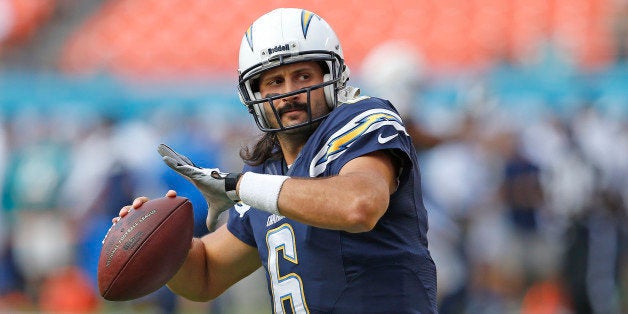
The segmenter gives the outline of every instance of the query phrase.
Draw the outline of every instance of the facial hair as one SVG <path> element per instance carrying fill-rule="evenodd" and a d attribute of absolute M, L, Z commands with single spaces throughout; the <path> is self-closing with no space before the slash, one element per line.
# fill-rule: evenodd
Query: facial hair
<path fill-rule="evenodd" d="M 312 124 L 300 126 L 292 129 L 286 130 L 279 132 L 282 134 L 296 136 L 300 135 L 306 138 L 313 133 L 320 123 L 321 122 L 317 122 Z M 308 104 L 303 102 L 291 102 L 276 110 L 280 118 L 284 114 L 289 111 L 297 110 L 308 111 Z M 315 118 L 311 117 L 313 119 Z"/>
<path fill-rule="evenodd" d="M 307 103 L 297 102 L 291 102 L 282 107 L 277 110 L 277 112 L 280 118 L 285 112 L 296 110 L 307 111 L 308 107 Z"/>

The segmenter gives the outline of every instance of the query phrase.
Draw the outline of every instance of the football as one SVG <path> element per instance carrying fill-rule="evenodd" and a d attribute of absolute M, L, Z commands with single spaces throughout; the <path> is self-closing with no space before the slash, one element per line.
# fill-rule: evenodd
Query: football
<path fill-rule="evenodd" d="M 143 204 L 137 209 L 133 209 L 110 228 L 104 239 L 99 259 L 97 276 L 98 280 L 99 292 L 104 299 L 114 301 L 122 301 L 136 299 L 149 294 L 164 286 L 167 282 L 178 270 L 186 258 L 192 242 L 194 218 L 192 204 L 187 198 L 178 196 L 153 199 Z"/>

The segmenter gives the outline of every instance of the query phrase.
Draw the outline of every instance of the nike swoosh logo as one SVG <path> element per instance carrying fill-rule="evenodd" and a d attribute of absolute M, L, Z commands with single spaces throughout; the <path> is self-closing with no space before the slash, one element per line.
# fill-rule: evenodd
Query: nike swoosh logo
<path fill-rule="evenodd" d="M 378 137 L 378 141 L 380 144 L 384 144 L 388 142 L 398 136 L 400 134 L 396 133 L 398 134 L 389 135 L 391 136 L 382 137 L 382 134 L 379 134 Z"/>

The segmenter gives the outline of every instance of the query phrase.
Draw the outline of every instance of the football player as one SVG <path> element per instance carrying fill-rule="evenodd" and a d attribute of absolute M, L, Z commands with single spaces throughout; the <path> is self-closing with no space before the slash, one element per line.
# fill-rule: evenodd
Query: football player
<path fill-rule="evenodd" d="M 388 100 L 359 95 L 359 89 L 347 85 L 349 70 L 344 61 L 342 48 L 334 31 L 320 16 L 303 9 L 283 8 L 271 11 L 253 22 L 242 39 L 239 57 L 239 95 L 263 133 L 259 141 L 240 153 L 246 165 L 241 173 L 226 173 L 214 168 L 202 168 L 162 143 L 158 149 L 166 164 L 192 182 L 204 195 L 209 205 L 207 222 L 211 232 L 201 238 L 195 238 L 185 263 L 167 285 L 175 293 L 196 301 L 211 300 L 262 266 L 266 269 L 271 305 L 275 313 L 436 313 L 436 269 L 428 250 L 427 215 L 423 204 L 419 168 L 413 144 L 396 109 Z M 147 198 L 141 197 L 119 211 L 123 217 L 130 208 L 138 208 Z M 228 210 L 228 222 L 214 231 L 219 214 Z M 174 196 L 177 192 L 169 191 L 166 196 Z"/>

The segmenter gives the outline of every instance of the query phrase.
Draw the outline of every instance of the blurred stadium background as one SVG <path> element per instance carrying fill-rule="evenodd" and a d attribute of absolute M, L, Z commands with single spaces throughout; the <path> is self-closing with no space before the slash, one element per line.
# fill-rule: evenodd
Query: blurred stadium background
<path fill-rule="evenodd" d="M 436 141 L 422 143 L 418 139 L 426 204 L 430 215 L 430 245 L 438 270 L 441 313 L 628 313 L 628 305 L 628 58 L 628 0 L 318 0 L 314 1 L 114 0 L 0 0 L 0 312 L 53 312 L 270 313 L 264 275 L 258 271 L 212 303 L 195 303 L 177 299 L 166 288 L 139 300 L 115 303 L 99 299 L 96 289 L 96 265 L 101 241 L 118 209 L 138 195 L 160 196 L 170 187 L 194 201 L 198 223 L 195 233 L 204 233 L 204 201 L 193 188 L 162 164 L 154 148 L 164 141 L 203 165 L 238 171 L 242 165 L 236 152 L 259 135 L 251 119 L 237 97 L 237 53 L 243 32 L 256 17 L 276 7 L 302 7 L 320 14 L 334 27 L 342 43 L 354 83 L 366 94 L 388 97 L 400 107 L 406 119 Z"/>

